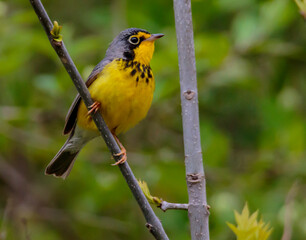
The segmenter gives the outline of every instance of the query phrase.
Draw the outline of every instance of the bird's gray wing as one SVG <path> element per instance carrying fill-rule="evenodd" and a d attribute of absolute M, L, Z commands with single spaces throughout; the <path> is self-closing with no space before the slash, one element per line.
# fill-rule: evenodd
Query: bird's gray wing
<path fill-rule="evenodd" d="M 74 128 L 76 123 L 77 117 L 78 107 L 81 101 L 81 98 L 79 94 L 78 93 L 70 107 L 66 116 L 64 129 L 63 130 L 63 134 L 67 134 L 71 132 Z M 103 70 L 106 65 L 112 61 L 112 59 L 106 59 L 108 58 L 104 59 L 99 63 L 96 66 L 91 73 L 86 82 L 87 89 L 95 80 L 96 80 L 99 73 Z"/>

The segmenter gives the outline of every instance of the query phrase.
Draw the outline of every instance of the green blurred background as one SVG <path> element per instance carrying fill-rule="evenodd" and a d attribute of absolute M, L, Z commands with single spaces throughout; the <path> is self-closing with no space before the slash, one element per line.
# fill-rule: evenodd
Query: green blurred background
<path fill-rule="evenodd" d="M 259 209 L 265 221 L 270 222 L 274 229 L 271 239 L 281 239 L 284 227 L 284 217 L 292 224 L 292 240 L 306 240 L 306 163 L 305 159 L 306 133 L 306 93 L 306 26 L 293 0 L 199 0 L 192 1 L 194 26 L 200 111 L 201 136 L 207 183 L 208 202 L 211 207 L 210 225 L 211 239 L 236 239 L 225 221 L 234 222 L 233 209 L 240 211 L 247 200 L 251 211 Z M 74 86 L 51 46 L 29 2 L 25 0 L 0 1 L 0 229 L 3 239 L 11 240 L 104 239 L 153 239 L 144 226 L 144 219 L 117 167 L 112 167 L 110 155 L 101 139 L 96 139 L 85 147 L 66 181 L 44 176 L 44 169 L 65 141 L 62 130 L 66 113 L 76 93 Z M 120 138 L 128 150 L 128 160 L 137 178 L 144 180 L 148 183 L 152 194 L 171 202 L 187 202 L 181 117 L 177 52 L 172 1 L 100 0 L 54 0 L 43 2 L 51 18 L 63 25 L 64 41 L 84 80 L 92 69 L 103 57 L 109 43 L 120 31 L 128 27 L 137 27 L 146 29 L 153 33 L 163 32 L 166 36 L 156 43 L 156 49 L 151 65 L 157 81 L 153 105 L 146 119 Z M 171 239 L 180 240 L 190 239 L 187 213 L 183 211 L 169 211 L 165 213 L 155 209 Z"/>

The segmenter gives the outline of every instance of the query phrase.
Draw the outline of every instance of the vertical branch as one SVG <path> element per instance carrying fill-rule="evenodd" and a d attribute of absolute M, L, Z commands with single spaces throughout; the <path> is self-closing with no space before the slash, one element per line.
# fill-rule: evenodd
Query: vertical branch
<path fill-rule="evenodd" d="M 208 222 L 209 212 L 207 207 L 206 190 L 206 184 L 202 156 L 199 126 L 199 118 L 198 99 L 195 58 L 193 35 L 193 30 L 191 10 L 191 0 L 174 0 L 174 9 L 176 29 L 179 61 L 181 96 L 182 113 L 184 142 L 185 158 L 186 176 L 189 199 L 188 215 L 189 216 L 192 240 L 209 240 L 209 231 Z"/>

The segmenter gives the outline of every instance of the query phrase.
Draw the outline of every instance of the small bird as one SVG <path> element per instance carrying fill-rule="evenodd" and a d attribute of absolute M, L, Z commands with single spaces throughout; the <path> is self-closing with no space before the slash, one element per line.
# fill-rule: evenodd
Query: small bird
<path fill-rule="evenodd" d="M 100 111 L 106 123 L 121 149 L 121 151 L 118 155 L 122 157 L 116 164 L 121 164 L 125 162 L 127 158 L 125 149 L 119 140 L 117 135 L 130 129 L 146 116 L 152 102 L 155 83 L 152 71 L 150 65 L 154 50 L 154 41 L 164 36 L 163 34 L 151 34 L 146 30 L 135 28 L 130 28 L 120 32 L 107 49 L 105 57 L 92 71 L 86 82 L 89 91 L 94 102 L 88 111 L 79 94 L 75 98 L 68 112 L 63 132 L 65 134 L 70 134 L 66 142 L 48 165 L 45 171 L 45 175 L 53 175 L 64 179 L 69 175 L 78 154 L 85 144 L 99 135 L 98 130 L 89 113 Z"/>

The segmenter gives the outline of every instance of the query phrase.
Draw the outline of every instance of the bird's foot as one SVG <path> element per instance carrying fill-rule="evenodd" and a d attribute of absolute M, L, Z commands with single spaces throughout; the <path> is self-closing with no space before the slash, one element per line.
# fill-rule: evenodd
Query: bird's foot
<path fill-rule="evenodd" d="M 100 102 L 96 101 L 91 105 L 89 106 L 89 110 L 90 109 L 87 114 L 87 116 L 91 114 L 92 112 L 96 113 L 99 109 L 101 105 Z"/>
<path fill-rule="evenodd" d="M 121 151 L 120 153 L 114 154 L 114 156 L 121 156 L 120 160 L 113 164 L 112 165 L 112 166 L 116 166 L 120 164 L 123 164 L 125 161 L 126 163 L 127 157 L 126 149 L 122 146 Z"/>

